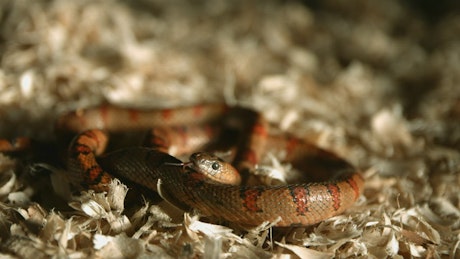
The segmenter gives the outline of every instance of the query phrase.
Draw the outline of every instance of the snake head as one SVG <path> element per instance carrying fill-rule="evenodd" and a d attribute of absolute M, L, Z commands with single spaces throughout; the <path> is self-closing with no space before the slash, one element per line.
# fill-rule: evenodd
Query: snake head
<path fill-rule="evenodd" d="M 241 178 L 239 173 L 231 164 L 226 162 L 220 158 L 214 155 L 207 153 L 201 152 L 191 154 L 190 158 L 190 162 L 186 163 L 189 167 L 195 171 L 204 175 L 209 179 L 221 183 L 236 185 L 239 185 L 241 182 Z"/>

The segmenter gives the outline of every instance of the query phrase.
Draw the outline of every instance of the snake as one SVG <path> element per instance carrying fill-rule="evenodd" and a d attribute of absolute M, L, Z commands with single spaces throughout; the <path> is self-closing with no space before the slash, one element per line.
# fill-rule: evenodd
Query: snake
<path fill-rule="evenodd" d="M 364 180 L 360 172 L 347 161 L 334 153 L 296 136 L 281 132 L 273 132 L 268 122 L 260 113 L 248 108 L 228 106 L 224 104 L 207 104 L 169 109 L 149 109 L 129 108 L 106 105 L 72 111 L 61 116 L 56 123 L 56 132 L 61 135 L 74 136 L 68 146 L 67 165 L 71 182 L 79 186 L 101 192 L 108 190 L 109 183 L 115 178 L 123 179 L 158 193 L 166 200 L 182 210 L 197 210 L 201 215 L 214 217 L 244 225 L 255 226 L 271 221 L 276 227 L 306 226 L 315 224 L 342 213 L 356 202 L 363 190 Z M 271 155 L 275 153 L 282 163 L 287 163 L 301 173 L 303 179 L 289 183 L 276 183 L 272 185 L 264 185 L 258 182 L 251 182 L 251 175 Z M 111 135 L 128 131 L 147 132 L 143 145 L 120 148 L 110 152 L 105 152 Z M 213 153 L 231 154 L 228 162 Z"/>

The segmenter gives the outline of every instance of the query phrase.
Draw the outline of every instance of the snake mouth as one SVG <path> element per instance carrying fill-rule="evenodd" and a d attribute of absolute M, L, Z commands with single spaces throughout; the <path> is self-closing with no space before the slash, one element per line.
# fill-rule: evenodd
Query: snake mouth
<path fill-rule="evenodd" d="M 187 161 L 189 162 L 184 162 L 182 163 L 182 167 L 184 171 L 188 171 L 190 173 L 199 173 L 203 174 L 203 172 L 200 172 L 200 168 L 198 167 L 194 161 Z"/>

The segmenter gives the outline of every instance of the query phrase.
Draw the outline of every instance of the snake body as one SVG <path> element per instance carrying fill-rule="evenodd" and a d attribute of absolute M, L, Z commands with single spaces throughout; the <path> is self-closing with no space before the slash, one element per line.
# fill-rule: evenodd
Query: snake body
<path fill-rule="evenodd" d="M 68 166 L 74 181 L 97 191 L 104 191 L 113 177 L 120 177 L 159 192 L 173 204 L 184 209 L 195 208 L 203 214 L 219 217 L 229 221 L 249 225 L 257 225 L 267 221 L 275 221 L 277 226 L 311 225 L 341 213 L 352 205 L 361 194 L 364 181 L 358 171 L 347 162 L 334 154 L 296 137 L 282 134 L 271 134 L 265 121 L 261 115 L 251 110 L 240 108 L 230 108 L 224 105 L 206 105 L 175 109 L 148 111 L 128 109 L 106 106 L 71 112 L 61 117 L 57 123 L 57 130 L 63 132 L 80 132 L 69 146 Z M 184 163 L 175 156 L 198 149 L 213 147 L 208 143 L 210 138 L 224 139 L 221 144 L 227 148 L 234 146 L 238 147 L 233 160 L 233 165 L 240 171 L 250 171 L 255 166 L 259 164 L 267 153 L 282 154 L 282 160 L 290 163 L 315 181 L 272 186 L 258 185 L 240 185 L 233 183 L 221 183 L 202 175 L 198 169 L 208 160 L 190 156 L 191 163 Z M 123 131 L 153 128 L 149 142 L 157 148 L 136 147 L 121 149 L 97 158 L 104 152 L 108 139 L 108 131 Z M 227 168 L 227 163 L 217 159 L 218 163 L 212 163 L 207 166 L 216 171 L 216 175 L 227 173 L 233 177 L 234 172 Z"/>

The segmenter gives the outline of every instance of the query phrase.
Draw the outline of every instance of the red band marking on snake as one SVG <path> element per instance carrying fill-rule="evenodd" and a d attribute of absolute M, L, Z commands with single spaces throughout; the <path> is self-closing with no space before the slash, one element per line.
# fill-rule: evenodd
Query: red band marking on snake
<path fill-rule="evenodd" d="M 94 151 L 89 147 L 87 145 L 83 145 L 77 144 L 72 151 L 74 151 L 75 154 L 81 154 L 86 155 Z"/>
<path fill-rule="evenodd" d="M 350 178 L 345 181 L 350 185 L 353 190 L 355 195 L 354 196 L 355 200 L 356 199 L 360 196 L 360 188 L 356 182 L 353 178 Z"/>
<path fill-rule="evenodd" d="M 166 109 L 162 111 L 161 114 L 163 119 L 167 121 L 170 120 L 174 113 L 174 111 L 170 109 Z"/>
<path fill-rule="evenodd" d="M 296 206 L 296 212 L 297 210 L 298 215 L 304 215 L 309 212 L 308 203 L 309 192 L 308 188 L 300 187 L 293 187 L 291 188 L 290 189 L 290 193 L 292 197 L 293 202 Z"/>
<path fill-rule="evenodd" d="M 101 167 L 97 166 L 92 166 L 94 167 L 91 167 L 86 170 L 87 174 L 87 178 L 86 180 L 88 184 L 96 184 L 100 182 L 101 180 L 102 175 L 103 171 Z"/>
<path fill-rule="evenodd" d="M 329 193 L 330 193 L 332 201 L 332 206 L 335 211 L 337 211 L 340 209 L 341 205 L 341 198 L 340 200 L 341 195 L 339 187 L 338 188 L 337 184 L 327 184 L 326 186 Z"/>
<path fill-rule="evenodd" d="M 263 191 L 264 190 L 254 189 L 248 189 L 250 190 L 241 189 L 240 196 L 242 200 L 242 204 L 245 209 L 251 212 L 262 212 L 262 208 L 261 210 L 257 205 L 257 202 Z"/>
<path fill-rule="evenodd" d="M 253 133 L 258 136 L 262 137 L 266 137 L 268 136 L 268 132 L 266 127 L 261 123 L 260 124 L 259 122 L 255 124 L 253 129 Z"/>

